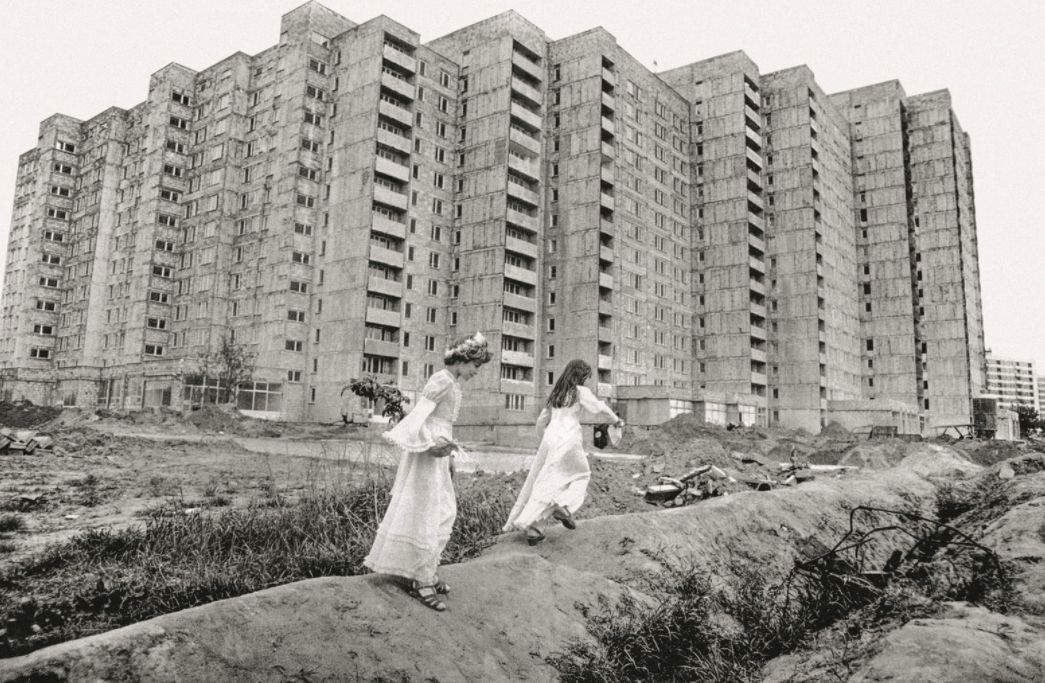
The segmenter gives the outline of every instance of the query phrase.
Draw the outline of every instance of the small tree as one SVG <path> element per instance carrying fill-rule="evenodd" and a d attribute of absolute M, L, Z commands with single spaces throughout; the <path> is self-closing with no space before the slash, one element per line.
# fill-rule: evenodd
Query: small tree
<path fill-rule="evenodd" d="M 1038 430 L 1045 429 L 1045 420 L 1031 405 L 1020 403 L 1013 407 L 1018 416 L 1020 432 L 1021 436 L 1028 436 L 1034 433 Z"/>
<path fill-rule="evenodd" d="M 236 391 L 240 384 L 251 381 L 255 370 L 256 353 L 249 350 L 245 344 L 235 342 L 231 333 L 223 336 L 219 349 L 211 352 L 200 358 L 198 363 L 200 375 L 215 379 L 218 383 L 218 403 L 225 403 L 235 400 Z"/>
<path fill-rule="evenodd" d="M 398 388 L 392 385 L 386 385 L 379 383 L 373 376 L 368 376 L 361 379 L 352 379 L 348 387 L 355 395 L 376 401 L 383 400 L 382 415 L 394 422 L 399 420 L 406 414 L 402 406 L 409 401 Z"/>

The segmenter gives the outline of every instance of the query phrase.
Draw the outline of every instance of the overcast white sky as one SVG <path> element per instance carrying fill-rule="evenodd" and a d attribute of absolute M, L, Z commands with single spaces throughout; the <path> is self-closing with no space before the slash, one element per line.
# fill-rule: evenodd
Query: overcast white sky
<path fill-rule="evenodd" d="M 418 32 L 424 42 L 508 9 L 515 9 L 555 39 L 601 25 L 645 65 L 662 70 L 742 48 L 765 73 L 804 63 L 813 70 L 821 87 L 829 93 L 892 79 L 899 79 L 909 94 L 949 88 L 958 118 L 972 140 L 986 343 L 998 355 L 1036 360 L 1039 374 L 1045 374 L 1045 223 L 1042 219 L 1045 97 L 1044 1 L 1036 0 L 676 0 L 649 2 L 613 0 L 453 0 L 446 2 L 391 0 L 328 0 L 322 3 L 358 23 L 383 13 Z M 277 42 L 280 16 L 300 4 L 295 0 L 90 0 L 4 0 L 0 20 L 0 123 L 0 258 L 5 257 L 18 155 L 35 145 L 39 121 L 56 112 L 86 119 L 113 105 L 128 108 L 145 99 L 150 74 L 172 61 L 200 70 L 239 50 L 253 55 Z"/>

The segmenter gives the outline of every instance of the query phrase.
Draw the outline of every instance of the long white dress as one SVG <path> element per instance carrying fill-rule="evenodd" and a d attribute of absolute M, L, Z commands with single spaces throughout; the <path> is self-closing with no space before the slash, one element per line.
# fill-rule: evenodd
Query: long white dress
<path fill-rule="evenodd" d="M 451 372 L 444 369 L 433 374 L 426 384 L 413 410 L 383 437 L 400 448 L 403 453 L 396 475 L 388 508 L 378 528 L 374 543 L 363 564 L 373 571 L 416 580 L 425 585 L 434 583 L 441 554 L 450 537 L 456 514 L 456 500 L 447 457 L 435 457 L 427 450 L 435 445 L 437 436 L 452 440 L 452 424 L 456 420 L 461 400 L 460 388 Z"/>
<path fill-rule="evenodd" d="M 504 531 L 521 530 L 550 517 L 557 504 L 574 513 L 584 502 L 591 472 L 583 446 L 581 420 L 583 412 L 592 419 L 616 422 L 618 418 L 608 406 L 600 400 L 586 386 L 577 386 L 576 391 L 577 400 L 568 407 L 544 409 L 537 420 L 538 430 L 546 424 L 536 456 L 524 485 L 504 527 Z"/>

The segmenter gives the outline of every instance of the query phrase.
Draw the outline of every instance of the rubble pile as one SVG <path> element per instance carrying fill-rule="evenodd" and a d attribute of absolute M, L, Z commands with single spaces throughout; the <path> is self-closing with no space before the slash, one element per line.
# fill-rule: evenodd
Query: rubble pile
<path fill-rule="evenodd" d="M 32 430 L 0 428 L 0 454 L 11 452 L 23 453 L 28 455 L 34 453 L 37 449 L 46 450 L 53 450 L 55 443 L 52 437 L 38 433 Z"/>
<path fill-rule="evenodd" d="M 746 490 L 767 491 L 783 486 L 795 486 L 815 478 L 814 470 L 838 476 L 857 467 L 840 465 L 813 465 L 798 460 L 796 449 L 792 449 L 789 462 L 776 462 L 772 458 L 756 453 L 746 453 L 734 452 L 730 454 L 736 464 L 734 468 L 722 467 L 705 463 L 694 468 L 680 477 L 660 476 L 656 483 L 634 491 L 643 495 L 646 503 L 666 507 L 676 507 L 715 497 Z M 664 469 L 658 466 L 653 469 L 658 473 Z"/>

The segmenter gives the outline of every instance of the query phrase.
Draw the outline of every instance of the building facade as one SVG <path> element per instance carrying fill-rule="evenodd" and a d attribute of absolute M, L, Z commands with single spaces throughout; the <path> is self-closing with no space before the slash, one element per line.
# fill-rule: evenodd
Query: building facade
<path fill-rule="evenodd" d="M 1029 406 L 1040 413 L 1044 407 L 1040 400 L 1042 388 L 1040 384 L 1040 378 L 1036 372 L 1035 364 L 1032 360 L 1006 358 L 995 355 L 988 350 L 986 354 L 987 373 L 986 380 L 986 394 L 997 398 L 999 408 L 1014 410 L 1018 404 Z"/>
<path fill-rule="evenodd" d="M 738 421 L 819 429 L 849 402 L 860 402 L 860 414 L 916 414 L 924 430 L 971 419 L 971 401 L 985 386 L 970 149 L 945 92 L 907 97 L 895 81 L 828 96 L 805 66 L 765 75 L 740 51 L 657 74 L 644 67 L 601 28 L 557 40 L 512 11 L 429 41 L 385 16 L 358 25 L 313 1 L 283 16 L 278 44 L 254 56 L 238 53 L 198 73 L 173 63 L 152 75 L 147 100 L 129 110 L 111 109 L 85 122 L 58 114 L 42 122 L 39 143 L 20 158 L 1 313 L 0 392 L 41 402 L 122 407 L 178 405 L 212 386 L 197 361 L 229 339 L 257 353 L 255 380 L 239 389 L 240 408 L 289 419 L 336 420 L 343 386 L 365 373 L 413 394 L 438 367 L 452 337 L 483 330 L 496 356 L 469 384 L 460 421 L 480 431 L 516 431 L 531 423 L 564 363 L 579 357 L 594 368 L 593 388 L 603 397 L 661 401 L 673 414 L 728 404 Z"/>

